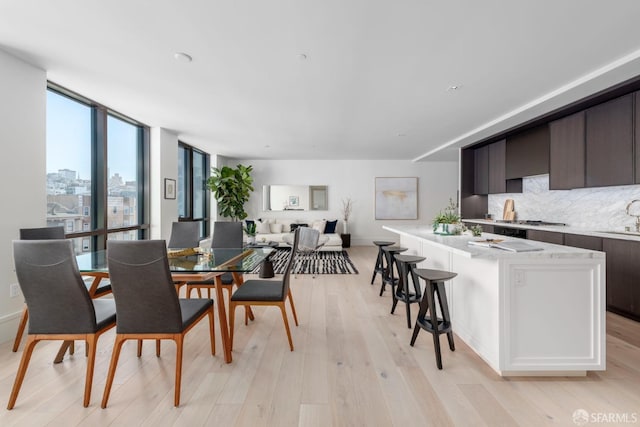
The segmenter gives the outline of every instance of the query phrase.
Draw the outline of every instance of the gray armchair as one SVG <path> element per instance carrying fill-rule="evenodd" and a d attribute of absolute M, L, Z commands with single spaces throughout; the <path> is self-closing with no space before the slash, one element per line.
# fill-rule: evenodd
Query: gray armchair
<path fill-rule="evenodd" d="M 164 240 L 143 240 L 141 241 L 108 241 L 107 256 L 109 272 L 116 304 L 118 320 L 113 351 L 101 406 L 106 408 L 123 342 L 130 339 L 140 340 L 147 339 L 159 340 L 168 339 L 175 341 L 177 349 L 176 357 L 174 405 L 178 407 L 180 400 L 182 357 L 184 337 L 197 322 L 208 316 L 210 331 L 211 353 L 215 354 L 213 299 L 180 299 L 177 295 L 168 265 L 166 244 Z"/>
<path fill-rule="evenodd" d="M 97 342 L 100 335 L 115 325 L 116 313 L 114 301 L 109 299 L 91 299 L 78 270 L 71 240 L 25 241 L 13 241 L 13 248 L 17 278 L 26 301 L 30 318 L 27 339 L 7 408 L 13 409 L 36 344 L 42 340 L 86 340 L 88 354 L 83 405 L 87 407 L 90 400 Z"/>

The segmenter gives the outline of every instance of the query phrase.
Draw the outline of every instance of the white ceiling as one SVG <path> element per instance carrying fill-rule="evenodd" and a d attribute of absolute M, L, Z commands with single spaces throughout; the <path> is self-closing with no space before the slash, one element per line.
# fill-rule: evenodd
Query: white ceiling
<path fill-rule="evenodd" d="M 424 159 L 456 159 L 456 151 L 448 147 L 463 146 L 629 78 L 640 75 L 640 0 L 537 0 L 533 1 L 487 0 L 430 1 L 426 0 L 102 0 L 0 0 L 0 48 L 47 70 L 50 80 L 149 125 L 176 131 L 181 140 L 216 154 L 240 158 L 291 159 Z M 175 52 L 186 52 L 194 58 L 192 63 L 175 61 Z M 447 90 L 452 85 L 462 85 L 458 91 Z"/>

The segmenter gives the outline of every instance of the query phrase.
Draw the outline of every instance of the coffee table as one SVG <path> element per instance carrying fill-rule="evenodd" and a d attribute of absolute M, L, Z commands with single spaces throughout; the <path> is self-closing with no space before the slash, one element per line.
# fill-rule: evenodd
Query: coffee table
<path fill-rule="evenodd" d="M 272 278 L 275 276 L 274 272 L 273 263 L 271 258 L 275 251 L 273 251 L 262 261 L 259 273 L 259 278 Z M 247 248 L 259 248 L 270 247 L 276 249 L 279 245 L 279 243 L 274 241 L 268 241 L 266 242 L 259 242 L 251 243 L 244 246 Z"/>

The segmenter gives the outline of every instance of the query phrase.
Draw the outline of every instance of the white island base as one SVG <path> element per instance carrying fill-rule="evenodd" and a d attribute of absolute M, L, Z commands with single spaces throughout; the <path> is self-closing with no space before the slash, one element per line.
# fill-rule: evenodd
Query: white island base
<path fill-rule="evenodd" d="M 543 251 L 514 253 L 499 249 L 468 246 L 467 241 L 480 239 L 469 236 L 436 236 L 426 227 L 396 226 L 382 228 L 400 234 L 400 245 L 409 249 L 405 254 L 415 254 L 428 258 L 417 267 L 446 270 L 458 273 L 457 277 L 445 283 L 453 331 L 501 376 L 580 376 L 591 370 L 606 370 L 605 288 L 605 253 L 538 242 L 529 242 Z M 483 233 L 482 239 L 505 237 Z"/>

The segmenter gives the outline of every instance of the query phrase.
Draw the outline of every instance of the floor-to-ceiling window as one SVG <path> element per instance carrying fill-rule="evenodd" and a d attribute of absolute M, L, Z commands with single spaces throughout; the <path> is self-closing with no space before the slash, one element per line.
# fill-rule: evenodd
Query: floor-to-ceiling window
<path fill-rule="evenodd" d="M 51 84 L 47 93 L 47 222 L 49 226 L 64 225 L 67 236 L 74 239 L 76 252 L 87 252 L 105 248 L 107 239 L 133 240 L 145 238 L 148 228 L 148 162 L 149 128 L 120 115 L 103 106 Z"/>
<path fill-rule="evenodd" d="M 209 235 L 210 224 L 209 223 L 209 212 L 210 198 L 209 191 L 206 186 L 206 182 L 209 176 L 209 154 L 181 142 L 180 141 L 179 147 L 177 197 L 178 201 L 178 213 L 180 221 L 201 221 L 201 237 L 205 237 Z"/>

